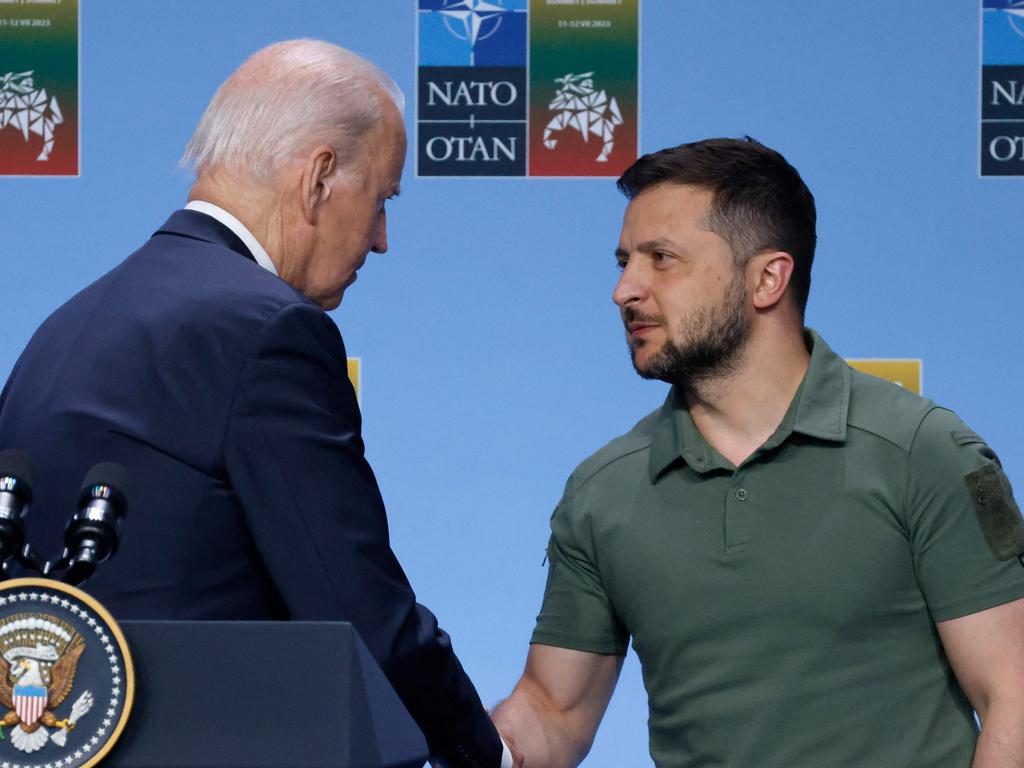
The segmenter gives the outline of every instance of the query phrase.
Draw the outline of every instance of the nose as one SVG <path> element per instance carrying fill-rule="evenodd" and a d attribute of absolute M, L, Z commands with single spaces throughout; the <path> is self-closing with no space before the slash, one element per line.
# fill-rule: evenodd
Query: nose
<path fill-rule="evenodd" d="M 386 211 L 382 210 L 378 217 L 373 243 L 370 250 L 375 253 L 382 254 L 388 250 L 388 245 L 386 219 Z"/>
<path fill-rule="evenodd" d="M 641 302 L 647 294 L 647 287 L 640 268 L 636 264 L 637 259 L 632 259 L 626 263 L 613 291 L 613 300 L 621 309 L 625 309 L 628 305 Z"/>

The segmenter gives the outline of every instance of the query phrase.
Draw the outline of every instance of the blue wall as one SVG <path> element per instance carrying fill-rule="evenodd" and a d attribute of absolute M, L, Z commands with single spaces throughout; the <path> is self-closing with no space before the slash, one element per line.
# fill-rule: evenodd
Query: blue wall
<path fill-rule="evenodd" d="M 575 464 L 661 402 L 666 385 L 638 380 L 628 362 L 623 335 L 610 295 L 617 275 L 613 255 L 624 205 L 610 180 L 478 180 L 414 179 L 411 152 L 401 198 L 390 207 L 391 252 L 371 259 L 335 317 L 352 355 L 362 356 L 366 446 L 389 508 L 394 546 L 422 600 L 436 611 L 487 702 L 505 695 L 519 675 L 543 587 L 548 518 Z M 818 197 L 820 241 L 808 320 L 846 357 L 923 357 L 925 394 L 959 412 L 1000 454 L 1018 488 L 1024 488 L 1020 352 L 1024 178 L 981 179 L 978 175 L 979 0 L 825 3 L 812 0 L 644 0 L 642 16 L 641 151 L 714 135 L 751 135 L 785 153 Z M 415 67 L 414 0 L 169 1 L 83 0 L 81 29 L 82 173 L 79 179 L 0 179 L 0 256 L 6 282 L 0 306 L 0 375 L 5 377 L 33 330 L 63 300 L 120 261 L 183 203 L 191 180 L 175 166 L 189 135 L 216 86 L 250 53 L 269 42 L 292 37 L 322 37 L 367 55 L 389 71 L 413 102 Z M 632 652 L 587 766 L 646 766 L 646 700 Z"/>

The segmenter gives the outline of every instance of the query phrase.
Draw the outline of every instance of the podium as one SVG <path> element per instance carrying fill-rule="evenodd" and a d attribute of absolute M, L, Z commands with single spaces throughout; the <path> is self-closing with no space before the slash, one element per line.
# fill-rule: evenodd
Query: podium
<path fill-rule="evenodd" d="M 136 677 L 135 703 L 122 735 L 102 765 L 123 768 L 422 768 L 428 755 L 424 738 L 352 626 L 346 623 L 294 622 L 194 622 L 126 621 L 119 623 L 131 649 Z"/>

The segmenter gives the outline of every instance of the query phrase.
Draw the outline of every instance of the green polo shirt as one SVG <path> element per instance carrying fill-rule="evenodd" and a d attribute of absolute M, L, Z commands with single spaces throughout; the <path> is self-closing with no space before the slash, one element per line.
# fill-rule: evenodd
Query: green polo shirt
<path fill-rule="evenodd" d="M 1024 597 L 1024 569 L 1015 557 L 1020 541 L 996 555 L 979 522 L 988 509 L 1018 512 L 993 452 L 952 413 L 895 385 L 851 370 L 817 335 L 809 331 L 810 367 L 781 425 L 759 450 L 737 468 L 708 445 L 695 427 L 679 393 L 672 390 L 664 406 L 582 463 L 571 477 L 552 519 L 547 588 L 532 642 L 597 653 L 624 655 L 630 638 L 639 657 L 649 698 L 650 750 L 658 768 L 842 768 L 969 768 L 977 736 L 971 708 L 951 672 L 934 624 Z M 988 496 L 971 496 L 978 469 L 984 474 Z"/>

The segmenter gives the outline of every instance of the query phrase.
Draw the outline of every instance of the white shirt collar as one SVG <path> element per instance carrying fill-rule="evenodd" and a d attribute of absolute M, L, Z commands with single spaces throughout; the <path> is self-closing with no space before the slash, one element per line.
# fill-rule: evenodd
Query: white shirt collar
<path fill-rule="evenodd" d="M 184 207 L 188 210 L 193 210 L 208 215 L 230 229 L 235 235 L 239 237 L 252 254 L 257 264 L 273 274 L 278 275 L 276 268 L 266 251 L 247 228 L 233 215 L 217 205 L 201 200 L 192 200 Z"/>

